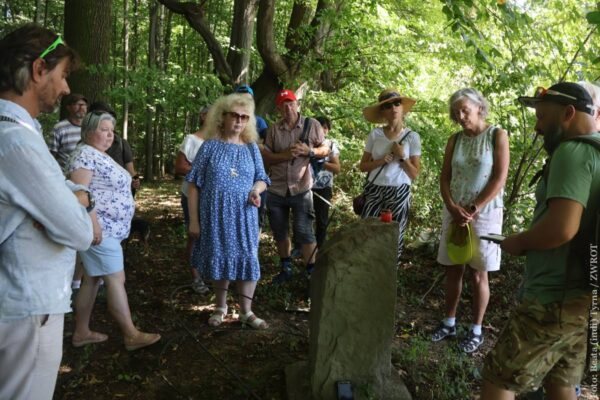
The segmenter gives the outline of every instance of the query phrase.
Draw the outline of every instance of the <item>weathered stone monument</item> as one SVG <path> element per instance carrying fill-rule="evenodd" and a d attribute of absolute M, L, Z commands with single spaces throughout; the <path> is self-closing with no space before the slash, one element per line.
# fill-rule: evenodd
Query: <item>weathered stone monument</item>
<path fill-rule="evenodd" d="M 289 399 L 337 400 L 336 381 L 350 381 L 354 390 L 354 400 L 368 397 L 389 400 L 410 400 L 411 396 L 391 364 L 391 347 L 394 334 L 396 293 L 396 258 L 398 234 L 398 223 L 383 223 L 376 219 L 359 220 L 344 228 L 329 239 L 319 254 L 315 270 L 311 279 L 311 295 L 309 361 L 297 363 L 286 368 L 286 382 Z"/>

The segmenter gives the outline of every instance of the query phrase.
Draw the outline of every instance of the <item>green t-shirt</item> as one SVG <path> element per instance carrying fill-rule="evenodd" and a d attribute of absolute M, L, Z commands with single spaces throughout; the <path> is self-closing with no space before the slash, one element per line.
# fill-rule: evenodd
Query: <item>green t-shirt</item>
<path fill-rule="evenodd" d="M 547 180 L 541 179 L 536 190 L 537 203 L 532 222 L 532 226 L 547 212 L 548 200 L 554 198 L 566 198 L 582 204 L 584 208 L 578 235 L 589 238 L 595 228 L 594 223 L 600 204 L 600 151 L 586 143 L 567 141 L 559 146 L 553 154 Z M 528 251 L 526 255 L 526 263 L 522 294 L 524 299 L 535 299 L 544 304 L 578 296 L 589 291 L 589 267 L 583 257 L 569 258 L 570 247 L 576 242 L 572 241 L 554 249 L 539 251 Z M 595 137 L 600 137 L 600 133 L 593 133 Z"/>

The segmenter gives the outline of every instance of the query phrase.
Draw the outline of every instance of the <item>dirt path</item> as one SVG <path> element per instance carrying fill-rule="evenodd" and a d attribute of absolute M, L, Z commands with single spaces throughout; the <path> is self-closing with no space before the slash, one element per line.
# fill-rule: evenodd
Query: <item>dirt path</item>
<path fill-rule="evenodd" d="M 154 185 L 146 185 L 138 196 L 138 215 L 151 222 L 150 252 L 145 256 L 141 244 L 133 240 L 127 250 L 126 285 L 134 321 L 141 329 L 160 332 L 164 339 L 150 348 L 131 353 L 125 351 L 119 329 L 107 312 L 105 300 L 98 300 L 93 314 L 91 328 L 110 335 L 108 342 L 76 349 L 71 346 L 72 314 L 66 316 L 64 354 L 54 399 L 285 399 L 285 379 L 283 370 L 286 365 L 306 358 L 308 353 L 308 313 L 284 311 L 304 307 L 304 281 L 297 278 L 294 284 L 279 289 L 266 285 L 277 271 L 275 247 L 269 235 L 263 234 L 261 240 L 261 260 L 263 277 L 257 290 L 254 309 L 257 314 L 268 321 L 271 328 L 262 332 L 242 328 L 236 317 L 231 315 L 219 329 L 209 327 L 206 322 L 214 304 L 213 296 L 200 296 L 189 288 L 190 276 L 183 255 L 185 236 L 179 202 L 177 182 L 169 181 Z M 400 370 L 415 399 L 460 399 L 477 398 L 478 369 L 485 353 L 489 350 L 508 315 L 519 279 L 519 266 L 508 266 L 490 281 L 493 291 L 485 326 L 486 342 L 473 357 L 459 354 L 452 342 L 430 343 L 427 333 L 439 320 L 443 299 L 441 280 L 432 286 L 440 271 L 431 255 L 407 251 L 407 260 L 398 273 L 398 295 L 396 339 L 393 362 Z M 461 302 L 459 320 L 466 323 L 469 316 L 469 303 Z M 235 302 L 230 298 L 230 309 L 236 313 Z"/>

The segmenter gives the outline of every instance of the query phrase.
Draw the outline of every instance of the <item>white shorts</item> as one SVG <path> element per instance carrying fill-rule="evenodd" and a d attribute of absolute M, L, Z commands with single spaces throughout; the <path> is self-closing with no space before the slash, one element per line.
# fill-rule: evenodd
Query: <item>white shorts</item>
<path fill-rule="evenodd" d="M 471 223 L 474 232 L 477 249 L 474 253 L 474 258 L 467 264 L 472 268 L 481 271 L 497 271 L 500 269 L 501 255 L 501 250 L 499 245 L 489 241 L 479 239 L 479 235 L 492 233 L 501 234 L 502 230 L 503 208 L 496 208 L 487 212 L 479 214 Z M 447 266 L 455 265 L 449 258 L 446 245 L 448 232 L 452 217 L 448 210 L 444 206 L 442 218 L 442 230 L 437 260 L 441 264 Z"/>

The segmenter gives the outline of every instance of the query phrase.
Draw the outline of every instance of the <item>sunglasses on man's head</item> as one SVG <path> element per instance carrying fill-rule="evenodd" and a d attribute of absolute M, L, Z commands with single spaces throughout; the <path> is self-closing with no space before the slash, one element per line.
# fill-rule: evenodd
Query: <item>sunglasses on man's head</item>
<path fill-rule="evenodd" d="M 396 101 L 385 103 L 380 106 L 381 109 L 383 110 L 387 110 L 392 108 L 393 107 L 398 107 L 402 104 L 401 100 L 396 100 Z"/>
<path fill-rule="evenodd" d="M 64 44 L 63 40 L 62 40 L 61 36 L 58 36 L 56 40 L 41 53 L 39 57 L 40 59 L 44 59 L 44 57 L 56 49 L 60 44 Z"/>
<path fill-rule="evenodd" d="M 245 114 L 239 114 L 235 112 L 229 111 L 228 112 L 224 112 L 223 115 L 227 115 L 234 119 L 238 119 L 242 121 L 243 122 L 247 122 L 250 118 L 250 116 Z"/>

